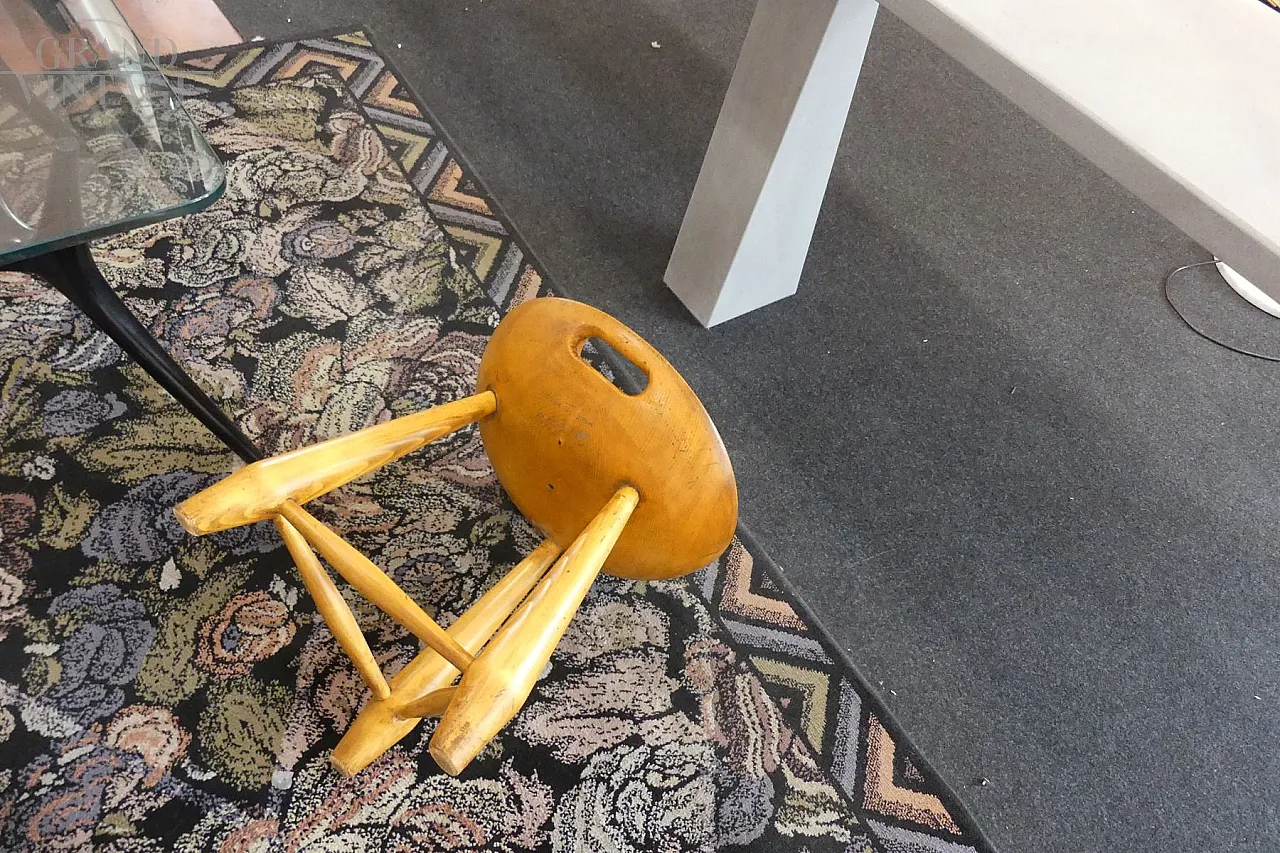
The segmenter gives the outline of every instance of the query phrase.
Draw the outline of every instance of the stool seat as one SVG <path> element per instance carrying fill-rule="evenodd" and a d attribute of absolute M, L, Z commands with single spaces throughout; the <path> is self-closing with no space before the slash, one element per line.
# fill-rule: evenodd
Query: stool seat
<path fill-rule="evenodd" d="M 541 298 L 521 304 L 505 317 L 486 348 L 479 368 L 477 391 L 492 390 L 499 401 L 496 411 L 479 422 L 483 444 L 501 484 L 524 516 L 549 538 L 566 548 L 621 486 L 630 485 L 639 493 L 639 502 L 603 567 L 606 572 L 631 579 L 662 579 L 678 576 L 708 565 L 728 547 L 737 523 L 737 492 L 732 468 L 719 434 L 693 390 L 657 350 L 617 320 L 589 305 L 558 298 Z M 583 359 L 583 346 L 591 339 L 601 340 L 644 372 L 644 389 L 632 396 Z"/>

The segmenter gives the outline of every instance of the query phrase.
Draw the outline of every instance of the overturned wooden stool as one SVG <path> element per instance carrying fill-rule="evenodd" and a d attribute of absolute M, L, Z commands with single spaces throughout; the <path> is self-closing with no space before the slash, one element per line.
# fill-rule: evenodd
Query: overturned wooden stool
<path fill-rule="evenodd" d="M 318 610 L 374 695 L 333 752 L 333 762 L 344 774 L 355 774 L 406 735 L 422 717 L 441 716 L 429 752 L 446 772 L 457 775 L 520 710 L 599 571 L 634 579 L 665 579 L 688 573 L 710 563 L 728 546 L 736 526 L 737 498 L 732 468 L 718 433 L 693 391 L 658 352 L 623 324 L 588 305 L 546 297 L 515 308 L 497 327 L 480 364 L 476 395 L 249 465 L 180 504 L 175 511 L 186 530 L 199 535 L 273 519 Z M 499 480 L 519 509 L 546 536 L 543 542 L 445 630 L 366 557 L 303 508 L 303 504 L 474 421 Z M 388 684 L 343 597 L 311 548 L 360 593 L 420 639 L 427 647 Z M 582 359 L 583 346 L 592 338 L 602 340 L 639 368 L 648 382 L 638 394 L 627 394 Z"/>

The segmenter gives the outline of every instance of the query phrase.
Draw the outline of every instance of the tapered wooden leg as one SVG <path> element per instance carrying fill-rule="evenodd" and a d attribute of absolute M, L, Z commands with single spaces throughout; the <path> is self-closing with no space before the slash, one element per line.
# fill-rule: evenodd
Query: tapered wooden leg
<path fill-rule="evenodd" d="M 620 488 L 595 518 L 562 555 L 554 567 L 464 673 L 455 694 L 430 743 L 430 751 L 443 770 L 452 775 L 458 775 L 522 707 L 639 501 L 639 494 L 630 486 Z"/>
<path fill-rule="evenodd" d="M 333 531 L 291 500 L 280 505 L 280 514 L 297 529 L 344 578 L 364 596 L 460 670 L 466 670 L 473 661 L 472 655 L 450 636 L 388 576 L 362 554 Z"/>
<path fill-rule="evenodd" d="M 273 518 L 286 500 L 302 505 L 441 437 L 490 414 L 496 409 L 496 397 L 490 390 L 478 394 L 250 464 L 179 504 L 174 511 L 184 528 L 197 536 Z"/>
<path fill-rule="evenodd" d="M 276 516 L 275 525 L 292 556 L 305 585 L 318 610 L 340 646 L 347 654 L 376 699 L 384 699 L 390 696 L 390 689 L 353 615 L 342 596 L 302 535 L 284 518 Z"/>
<path fill-rule="evenodd" d="M 331 759 L 338 771 L 350 776 L 360 771 L 406 735 L 418 724 L 419 719 L 400 715 L 396 712 L 408 702 L 417 700 L 445 688 L 457 678 L 458 670 L 429 647 L 420 653 L 391 681 L 392 694 L 389 699 L 369 702 L 361 711 L 333 752 Z M 497 583 L 447 629 L 447 633 L 467 650 L 476 653 L 511 614 L 561 553 L 559 548 L 549 540 L 541 544 Z"/>

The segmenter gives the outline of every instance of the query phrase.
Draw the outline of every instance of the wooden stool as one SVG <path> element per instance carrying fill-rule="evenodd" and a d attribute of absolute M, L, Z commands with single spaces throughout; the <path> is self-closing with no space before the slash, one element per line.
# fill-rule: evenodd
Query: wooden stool
<path fill-rule="evenodd" d="M 614 318 L 579 302 L 543 297 L 512 310 L 495 330 L 480 364 L 476 395 L 249 465 L 180 504 L 175 511 L 186 530 L 201 535 L 267 519 L 273 519 L 319 611 L 373 694 L 332 755 L 338 770 L 353 776 L 407 734 L 423 716 L 442 717 L 430 743 L 431 754 L 447 773 L 458 775 L 521 708 L 599 571 L 634 579 L 665 579 L 691 572 L 715 560 L 728 546 L 737 522 L 737 493 L 730 463 L 717 431 L 693 391 L 654 348 Z M 303 508 L 303 504 L 475 420 L 499 481 L 523 514 L 546 536 L 544 541 L 445 630 L 369 560 Z M 388 683 L 340 592 L 313 552 L 312 547 L 360 593 L 427 644 L 422 652 Z M 641 369 L 648 383 L 635 396 L 624 392 L 582 359 L 582 348 L 591 337 L 605 342 Z"/>

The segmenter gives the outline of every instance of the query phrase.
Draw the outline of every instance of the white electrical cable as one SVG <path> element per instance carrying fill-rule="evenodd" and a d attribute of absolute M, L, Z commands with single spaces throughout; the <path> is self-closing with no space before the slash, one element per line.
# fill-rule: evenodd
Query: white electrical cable
<path fill-rule="evenodd" d="M 1233 269 L 1220 260 L 1215 258 L 1215 264 L 1219 272 L 1229 285 L 1243 298 L 1258 308 L 1273 316 L 1280 318 L 1280 304 Z"/>

